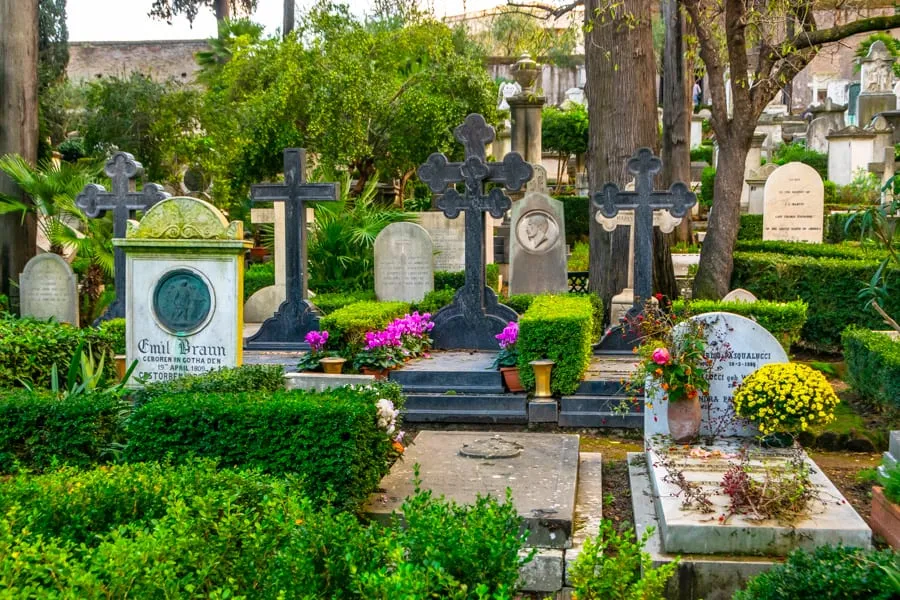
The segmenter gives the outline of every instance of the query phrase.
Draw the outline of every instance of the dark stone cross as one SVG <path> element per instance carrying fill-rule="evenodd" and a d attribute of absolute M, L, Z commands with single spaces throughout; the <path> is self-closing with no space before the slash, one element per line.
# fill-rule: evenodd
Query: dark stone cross
<path fill-rule="evenodd" d="M 339 197 L 339 183 L 306 183 L 306 149 L 288 148 L 284 150 L 284 184 L 265 183 L 251 186 L 251 202 L 285 202 L 285 254 L 286 298 L 275 314 L 264 322 L 257 333 L 246 340 L 245 347 L 249 349 L 272 350 L 308 350 L 309 346 L 304 339 L 307 333 L 318 329 L 320 313 L 308 300 L 306 271 L 307 255 L 307 240 L 306 203 L 312 201 L 337 201 Z"/>
<path fill-rule="evenodd" d="M 508 153 L 500 163 L 486 163 L 485 145 L 494 139 L 494 128 L 488 125 L 481 114 L 471 114 L 454 131 L 454 136 L 465 147 L 465 162 L 451 164 L 443 153 L 433 153 L 418 170 L 419 178 L 427 184 L 433 193 L 443 195 L 438 202 L 438 207 L 449 219 L 457 218 L 461 212 L 465 211 L 465 285 L 457 291 L 451 304 L 436 313 L 432 333 L 435 347 L 446 349 L 460 348 L 493 350 L 499 348 L 495 337 L 509 322 L 519 318 L 513 309 L 499 303 L 496 293 L 485 285 L 484 213 L 489 212 L 494 218 L 500 218 L 511 208 L 511 201 L 498 186 L 485 193 L 484 188 L 485 183 L 501 184 L 515 192 L 533 177 L 533 168 L 517 153 Z M 463 196 L 450 186 L 460 182 L 466 184 Z"/>
<path fill-rule="evenodd" d="M 90 218 L 102 217 L 107 211 L 113 211 L 113 230 L 114 238 L 125 238 L 127 222 L 133 211 L 145 211 L 170 195 L 160 185 L 153 183 L 145 184 L 140 192 L 130 192 L 130 181 L 142 173 L 142 165 L 128 152 L 116 152 L 105 164 L 104 172 L 111 179 L 112 191 L 108 193 L 103 186 L 96 184 L 88 184 L 76 198 L 76 205 Z M 115 318 L 124 318 L 126 306 L 125 290 L 126 282 L 126 264 L 124 250 L 117 246 L 114 250 L 114 272 L 116 297 L 114 301 L 97 321 L 103 321 Z"/>

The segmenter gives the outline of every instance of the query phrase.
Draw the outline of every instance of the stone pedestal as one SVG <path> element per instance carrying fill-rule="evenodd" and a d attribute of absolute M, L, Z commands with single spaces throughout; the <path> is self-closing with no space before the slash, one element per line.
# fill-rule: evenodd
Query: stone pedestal
<path fill-rule="evenodd" d="M 810 109 L 814 120 L 820 118 L 824 119 L 828 124 L 827 131 L 837 131 L 843 129 L 846 125 L 844 115 L 847 109 L 847 105 L 841 105 L 833 102 L 831 98 L 827 98 L 823 104 L 812 106 Z"/>
<path fill-rule="evenodd" d="M 748 214 L 764 214 L 764 188 L 769 176 L 779 167 L 773 163 L 768 163 L 753 171 L 746 177 L 745 182 L 748 188 L 748 201 L 747 210 Z"/>
<path fill-rule="evenodd" d="M 525 161 L 530 163 L 541 164 L 542 158 L 542 145 L 541 141 L 542 129 L 542 111 L 546 98 L 529 96 L 518 96 L 509 99 L 511 115 L 511 145 L 512 151 L 521 154 Z"/>
<path fill-rule="evenodd" d="M 762 148 L 766 138 L 766 134 L 762 132 L 756 132 L 752 138 L 750 148 L 745 159 L 744 178 L 740 203 L 740 209 L 742 213 L 747 213 L 749 206 L 749 187 L 747 180 L 751 173 L 759 169 L 762 161 Z"/>
<path fill-rule="evenodd" d="M 839 185 L 846 185 L 850 183 L 858 171 L 867 171 L 869 163 L 873 161 L 874 144 L 875 134 L 851 125 L 826 137 L 829 145 L 828 168 L 828 179 Z"/>
<path fill-rule="evenodd" d="M 868 93 L 864 92 L 858 96 L 858 123 L 863 126 L 867 126 L 870 122 L 877 114 L 888 111 L 896 110 L 897 102 L 897 97 L 891 92 Z"/>

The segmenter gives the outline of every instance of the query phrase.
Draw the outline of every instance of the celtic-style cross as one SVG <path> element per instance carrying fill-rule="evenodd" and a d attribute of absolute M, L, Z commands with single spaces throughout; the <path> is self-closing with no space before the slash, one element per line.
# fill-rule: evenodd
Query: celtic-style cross
<path fill-rule="evenodd" d="M 251 185 L 251 202 L 285 202 L 285 254 L 286 298 L 274 316 L 266 320 L 255 335 L 247 339 L 245 347 L 249 349 L 278 350 L 305 350 L 310 348 L 304 339 L 307 333 L 318 329 L 319 312 L 307 299 L 307 279 L 305 274 L 307 261 L 307 240 L 306 203 L 313 201 L 337 201 L 339 197 L 339 183 L 306 183 L 306 153 L 305 149 L 288 148 L 284 150 L 284 184 L 265 184 Z"/>
<path fill-rule="evenodd" d="M 485 145 L 493 141 L 495 133 L 480 114 L 471 114 L 454 131 L 454 137 L 465 147 L 465 162 L 451 164 L 443 153 L 433 153 L 418 170 L 419 177 L 436 194 L 443 194 L 437 206 L 449 219 L 457 218 L 461 212 L 465 212 L 465 263 L 466 275 L 464 287 L 457 291 L 452 304 L 439 311 L 434 317 L 435 324 L 432 334 L 436 348 L 497 349 L 497 342 L 494 336 L 504 328 L 508 322 L 517 319 L 515 311 L 499 303 L 495 293 L 485 286 L 484 212 L 489 212 L 494 218 L 501 218 L 511 206 L 511 201 L 498 186 L 485 193 L 484 188 L 485 183 L 501 184 L 515 192 L 533 177 L 533 168 L 517 153 L 508 153 L 500 163 L 486 163 Z M 464 194 L 449 186 L 461 182 L 465 184 Z"/>
<path fill-rule="evenodd" d="M 90 218 L 102 217 L 107 211 L 113 211 L 113 230 L 114 238 L 125 238 L 127 222 L 133 211 L 145 211 L 160 201 L 170 196 L 160 185 L 153 183 L 145 184 L 140 192 L 129 192 L 131 180 L 142 173 L 142 165 L 128 152 L 116 152 L 105 164 L 104 172 L 111 179 L 112 191 L 108 193 L 103 186 L 96 184 L 88 184 L 76 198 L 76 205 Z M 124 318 L 126 305 L 125 293 L 126 279 L 125 253 L 121 247 L 115 247 L 114 256 L 115 300 L 97 321 L 103 321 L 115 318 Z"/>
<path fill-rule="evenodd" d="M 642 307 L 643 303 L 652 295 L 653 271 L 653 210 L 667 210 L 676 218 L 684 217 L 689 209 L 696 203 L 696 195 L 682 182 L 673 183 L 668 191 L 653 191 L 653 179 L 662 167 L 662 161 L 647 148 L 641 148 L 628 162 L 627 167 L 629 172 L 635 176 L 635 191 L 621 191 L 616 184 L 607 183 L 602 190 L 594 194 L 592 202 L 606 218 L 613 218 L 621 210 L 634 210 L 634 307 Z"/>

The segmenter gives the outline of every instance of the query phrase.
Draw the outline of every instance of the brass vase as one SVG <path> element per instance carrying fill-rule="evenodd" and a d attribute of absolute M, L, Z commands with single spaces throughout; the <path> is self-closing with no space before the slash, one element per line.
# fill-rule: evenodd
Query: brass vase
<path fill-rule="evenodd" d="M 536 387 L 534 396 L 537 398 L 547 399 L 552 398 L 552 394 L 550 386 L 552 366 L 556 363 L 552 360 L 545 359 L 528 362 L 534 371 Z"/>
<path fill-rule="evenodd" d="M 325 373 L 328 374 L 341 374 L 343 366 L 346 361 L 346 358 L 336 357 L 328 357 L 320 359 L 319 361 L 322 366 Z"/>

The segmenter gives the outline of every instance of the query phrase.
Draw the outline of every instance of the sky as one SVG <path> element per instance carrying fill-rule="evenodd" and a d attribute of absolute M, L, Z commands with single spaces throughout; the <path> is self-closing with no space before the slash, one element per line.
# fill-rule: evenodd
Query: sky
<path fill-rule="evenodd" d="M 134 40 L 201 39 L 216 36 L 216 22 L 211 10 L 201 10 L 192 26 L 183 18 L 175 20 L 172 25 L 147 17 L 152 0 L 67 0 L 67 21 L 70 41 L 113 41 Z M 486 9 L 505 2 L 505 0 L 422 0 L 433 5 L 435 14 L 439 17 Z M 265 25 L 268 31 L 273 33 L 282 26 L 283 0 L 258 0 L 257 10 L 251 18 Z M 361 16 L 368 10 L 370 3 L 366 0 L 345 0 L 354 12 Z M 312 4 L 314 0 L 296 0 L 297 14 Z"/>

